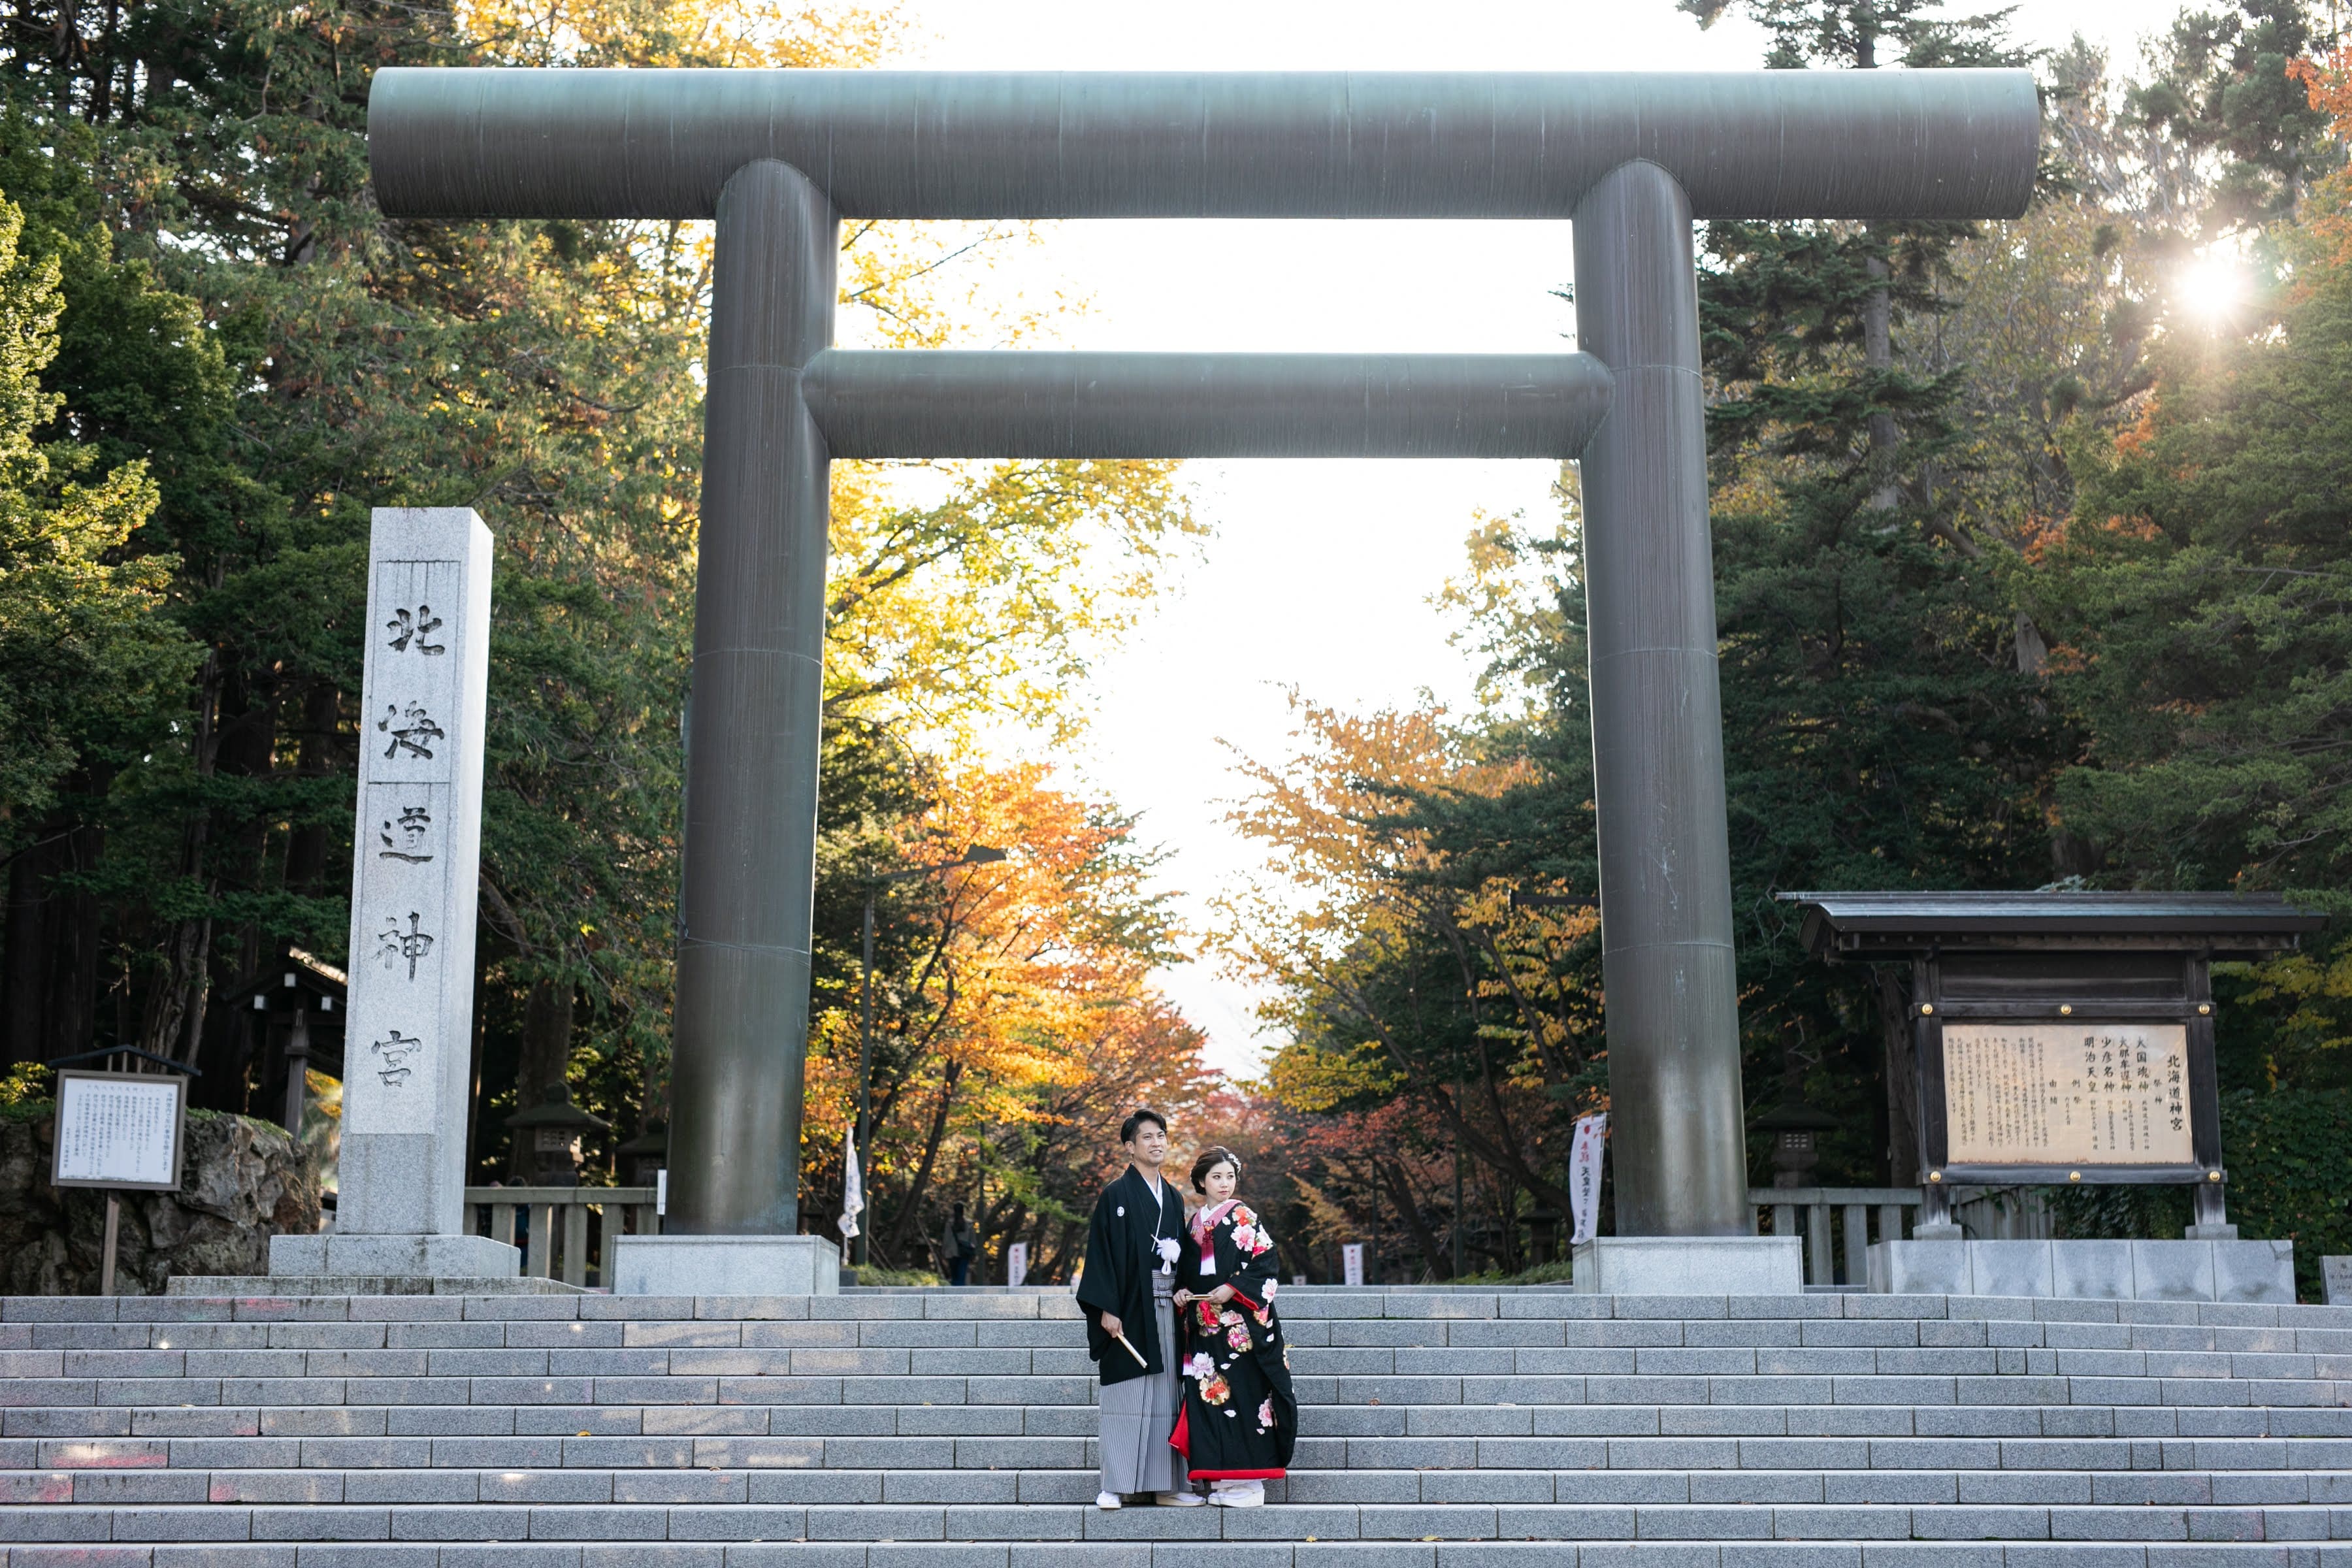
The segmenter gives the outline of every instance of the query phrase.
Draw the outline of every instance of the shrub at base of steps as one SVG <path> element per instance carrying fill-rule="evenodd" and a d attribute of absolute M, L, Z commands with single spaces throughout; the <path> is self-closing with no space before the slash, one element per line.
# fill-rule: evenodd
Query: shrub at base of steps
<path fill-rule="evenodd" d="M 1538 1265 L 1515 1274 L 1495 1272 L 1466 1275 L 1453 1283 L 1458 1288 L 1465 1289 L 1480 1286 L 1503 1285 L 1571 1284 L 1573 1276 L 1572 1259 L 1562 1259 Z"/>
<path fill-rule="evenodd" d="M 312 1158 L 277 1126 L 241 1116 L 194 1110 L 188 1113 L 182 1191 L 176 1193 L 123 1193 L 116 1281 L 118 1295 L 160 1295 L 173 1275 L 247 1275 L 268 1273 L 268 1238 L 276 1234 L 316 1232 L 320 1219 L 320 1192 Z M 0 1291 L 14 1295 L 91 1295 L 97 1291 L 100 1272 L 106 1196 L 102 1190 L 52 1187 L 54 1104 L 31 1102 L 0 1107 Z"/>
<path fill-rule="evenodd" d="M 869 1265 L 842 1268 L 840 1282 L 844 1286 L 912 1288 L 940 1288 L 945 1285 L 944 1278 L 933 1271 L 919 1269 L 896 1269 Z"/>

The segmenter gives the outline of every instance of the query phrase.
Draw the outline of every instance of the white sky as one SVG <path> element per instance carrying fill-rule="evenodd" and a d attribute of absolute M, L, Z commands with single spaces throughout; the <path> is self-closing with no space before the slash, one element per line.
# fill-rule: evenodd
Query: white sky
<path fill-rule="evenodd" d="M 1538 461 L 1236 461 L 1190 465 L 1202 515 L 1217 529 L 1201 563 L 1174 580 L 1140 632 L 1096 667 L 1098 721 L 1075 776 L 1143 816 L 1143 837 L 1174 851 L 1163 876 L 1196 930 L 1208 926 L 1205 897 L 1256 863 L 1255 850 L 1224 826 L 1225 803 L 1241 791 L 1225 744 L 1269 760 L 1286 752 L 1288 686 L 1317 701 L 1358 709 L 1412 703 L 1422 689 L 1461 708 L 1476 670 L 1427 597 L 1461 565 L 1461 543 L 1475 512 L 1546 514 L 1553 467 Z M 1067 346 L 1098 349 L 1508 352 L 1565 348 L 1573 312 L 1550 292 L 1569 281 L 1570 234 L 1566 223 L 1166 221 L 1055 225 L 1045 245 L 999 261 L 1000 272 L 1035 296 L 1069 287 L 1091 301 L 1064 335 Z M 1442 6 L 1382 0 L 1206 0 L 1146 5 L 1119 0 L 914 0 L 902 10 L 915 24 L 901 66 L 971 69 L 1746 69 L 1761 60 L 1760 32 L 1734 19 L 1704 33 L 1667 0 L 1452 0 Z M 2169 21 L 2176 0 L 2022 0 L 2014 26 L 2027 43 L 2057 47 L 2078 30 L 2129 62 L 2140 35 Z M 1261 1058 L 1250 994 L 1206 963 L 1163 975 L 1167 992 L 1212 1036 L 1212 1060 L 1230 1072 L 1249 1071 Z"/>

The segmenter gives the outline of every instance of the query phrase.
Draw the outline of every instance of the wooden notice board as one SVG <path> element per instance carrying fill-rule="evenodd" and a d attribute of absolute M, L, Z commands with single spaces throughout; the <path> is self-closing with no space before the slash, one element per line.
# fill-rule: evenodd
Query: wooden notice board
<path fill-rule="evenodd" d="M 2291 951 L 2325 919 L 2264 893 L 1935 890 L 1780 893 L 1780 900 L 1803 908 L 1805 944 L 1828 961 L 1876 966 L 1879 1005 L 1907 1013 L 1909 1027 L 1886 1033 L 1889 1110 L 1913 1122 L 1918 1174 L 1928 1198 L 1944 1184 L 2189 1184 L 2199 1190 L 2200 1223 L 2220 1223 L 2222 1156 L 2214 1060 L 2216 1007 L 2210 973 L 2214 962 L 2257 961 Z"/>
<path fill-rule="evenodd" d="M 176 1192 L 181 1187 L 188 1079 L 178 1074 L 140 1074 L 62 1070 L 58 1073 L 56 1132 L 51 1181 L 57 1186 Z"/>

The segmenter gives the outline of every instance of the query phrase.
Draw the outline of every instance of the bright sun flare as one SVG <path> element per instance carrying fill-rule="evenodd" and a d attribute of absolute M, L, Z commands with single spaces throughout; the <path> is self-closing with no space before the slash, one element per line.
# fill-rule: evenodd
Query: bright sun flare
<path fill-rule="evenodd" d="M 2229 319 L 2245 300 L 2249 283 L 2243 264 L 2231 256 L 2214 254 L 2195 258 L 2181 271 L 2175 299 L 2184 312 L 2210 324 L 2218 324 Z"/>

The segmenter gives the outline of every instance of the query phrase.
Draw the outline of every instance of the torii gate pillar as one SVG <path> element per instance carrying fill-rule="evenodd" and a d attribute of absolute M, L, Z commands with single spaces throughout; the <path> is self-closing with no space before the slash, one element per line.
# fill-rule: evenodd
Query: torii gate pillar
<path fill-rule="evenodd" d="M 1581 457 L 1590 673 L 1617 1235 L 1748 1237 L 1754 1227 L 1747 1198 L 1744 1123 L 1692 222 L 1688 199 L 1671 174 L 1645 161 L 1621 165 L 1588 192 L 1574 214 L 1575 294 L 1580 346 L 1609 366 L 1615 382 L 1612 410 Z"/>

